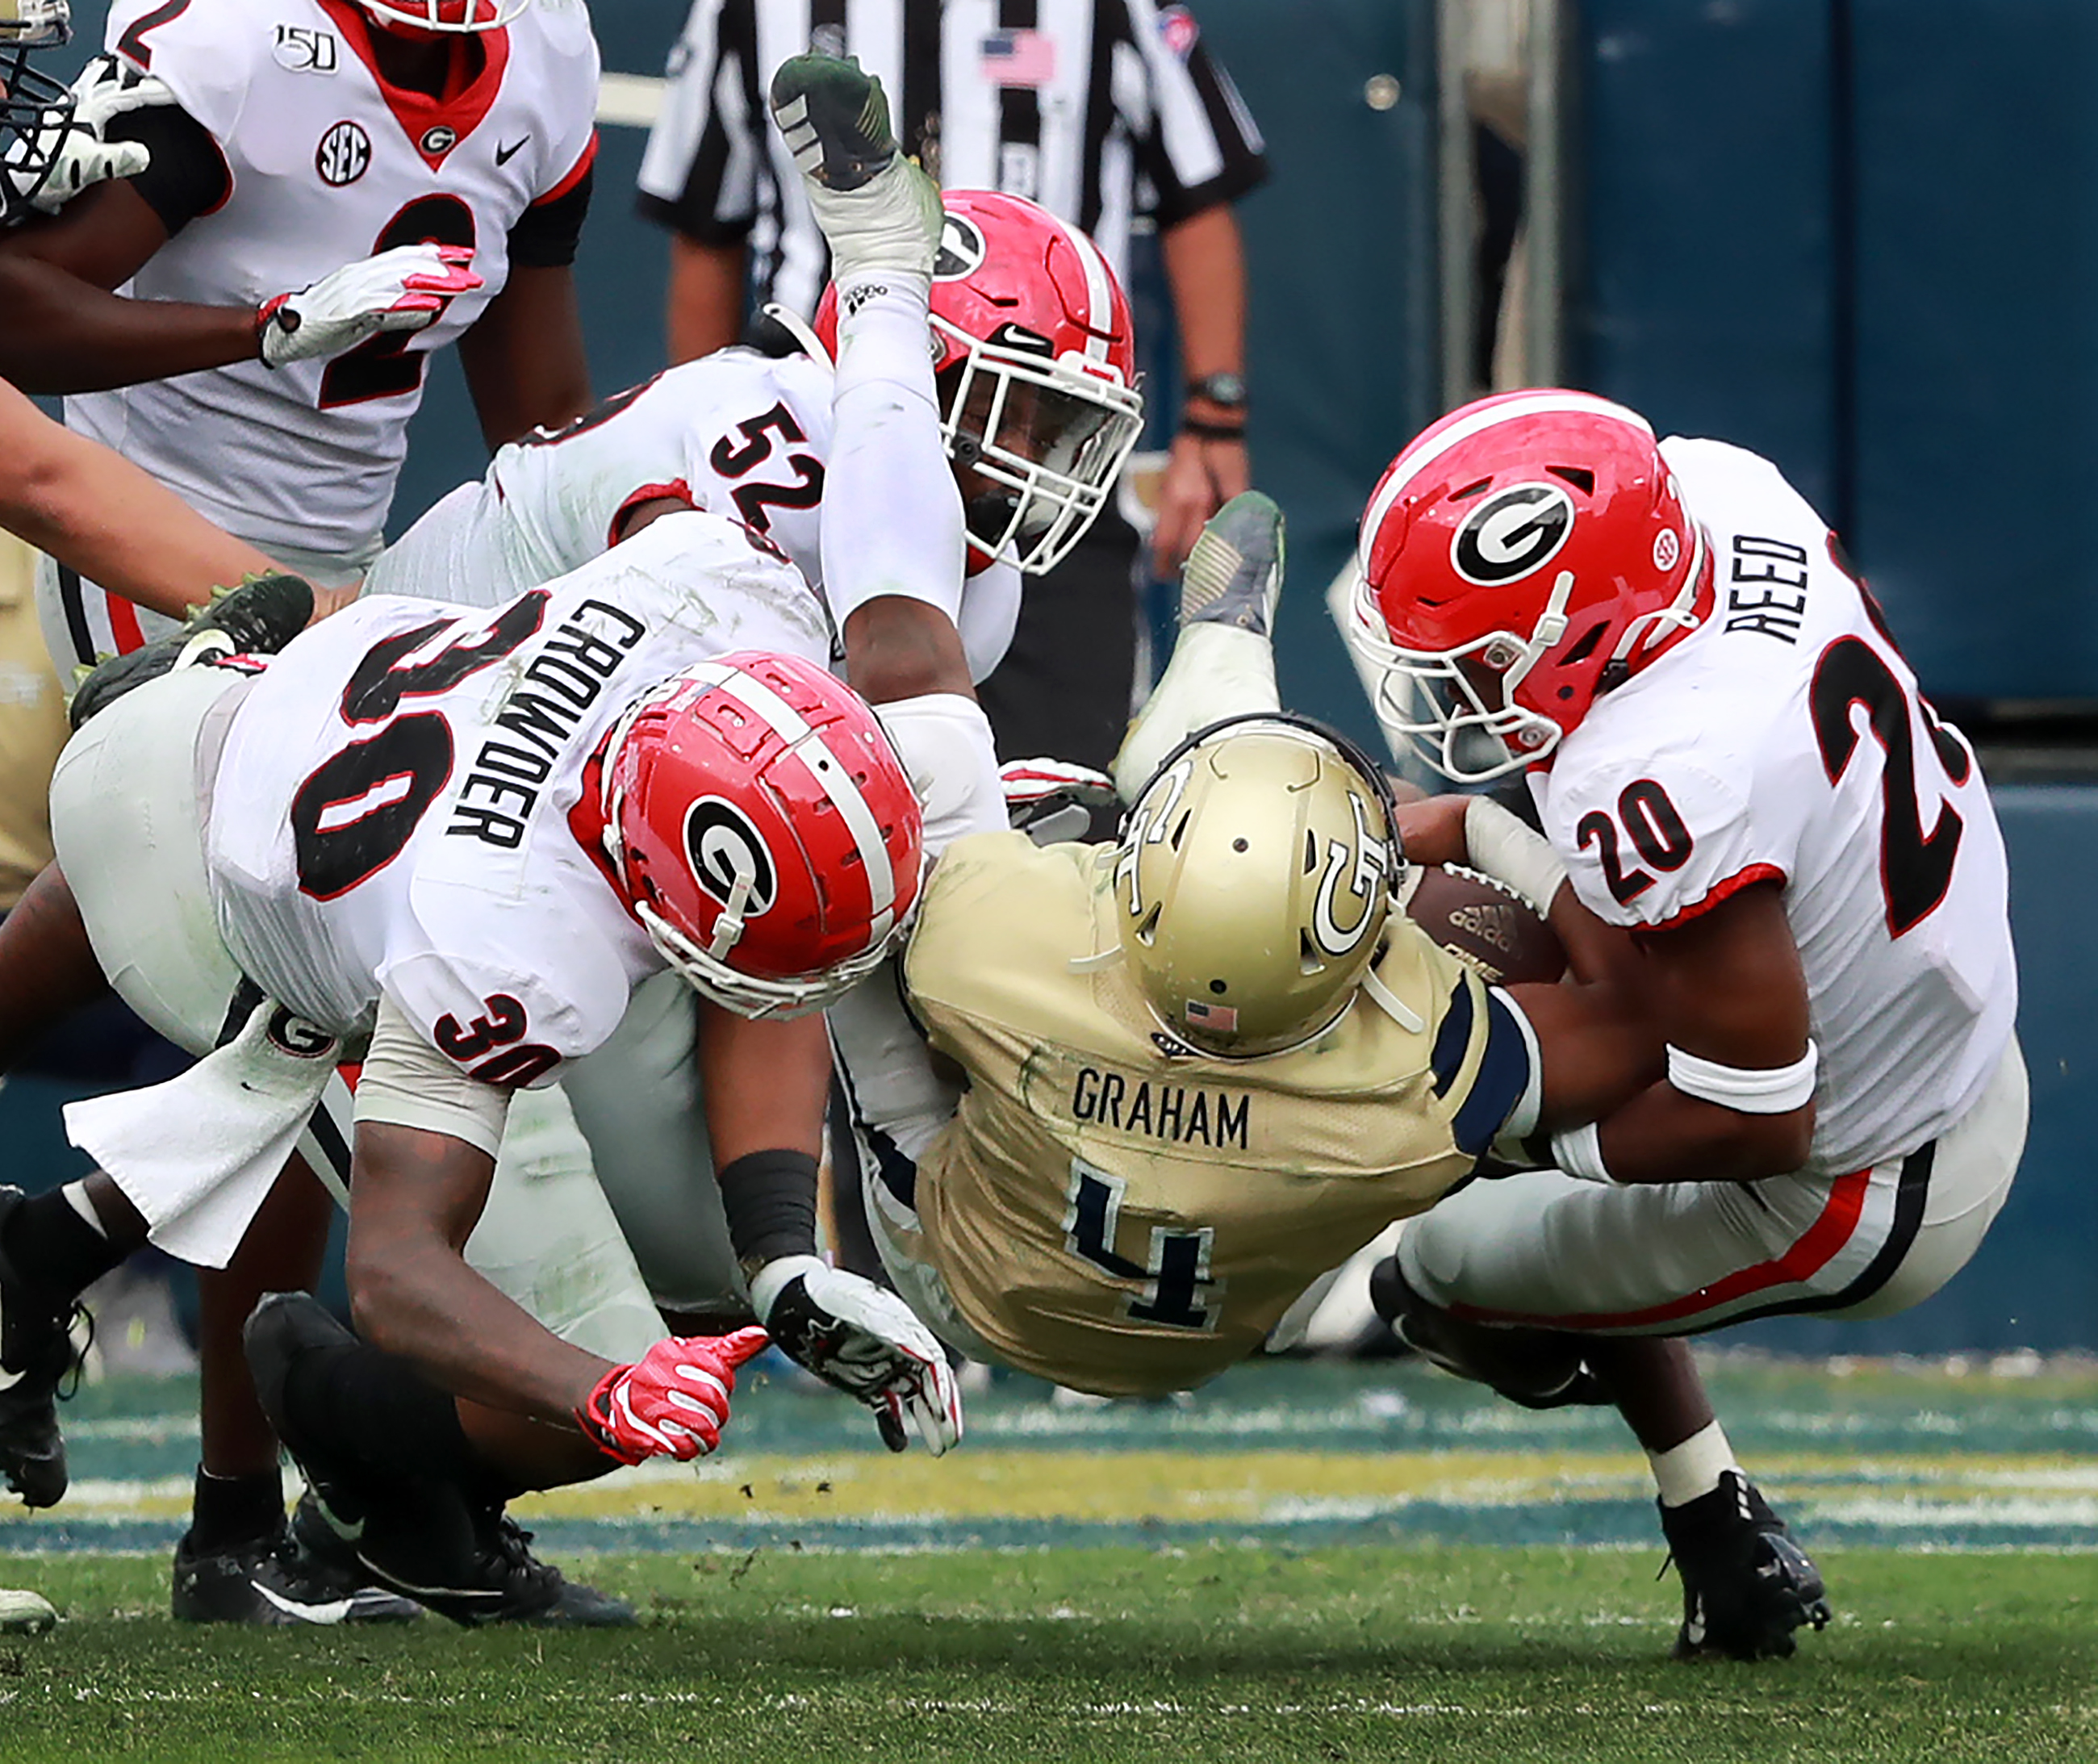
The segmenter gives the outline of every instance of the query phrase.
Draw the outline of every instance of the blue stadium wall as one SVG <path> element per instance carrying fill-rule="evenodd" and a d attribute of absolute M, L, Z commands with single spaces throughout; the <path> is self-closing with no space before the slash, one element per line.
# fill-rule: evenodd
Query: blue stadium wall
<path fill-rule="evenodd" d="M 1719 434 L 1771 454 L 1846 533 L 1929 687 L 1944 702 L 1994 697 L 2098 699 L 2098 581 L 2084 516 L 2098 462 L 2098 118 L 2087 101 L 2098 12 L 2074 0 L 1585 0 L 1569 55 L 1576 98 L 1570 341 L 1573 378 L 1646 410 L 1664 432 Z M 1365 736 L 1374 732 L 1318 592 L 1345 559 L 1363 496 L 1401 441 L 1437 413 L 1433 253 L 1436 77 L 1429 0 L 1196 0 L 1197 15 L 1268 135 L 1273 178 L 1240 208 L 1249 258 L 1255 467 L 1289 513 L 1293 590 L 1280 632 L 1285 696 Z M 1940 1297 L 1903 1318 L 1861 1326 L 1789 1320 L 1736 1335 L 1787 1349 L 1866 1352 L 2098 1346 L 2098 1205 L 2074 1105 L 2093 1064 L 2078 1020 L 2098 980 L 2078 877 L 2098 862 L 2098 790 L 2024 784 L 2000 790 L 2026 980 L 2020 1025 L 2034 1081 L 2033 1138 L 2017 1187 L 1979 1257 Z M 608 124 L 578 279 L 598 388 L 625 386 L 661 366 L 665 236 L 631 212 L 643 131 Z M 394 512 L 397 529 L 485 459 L 455 364 L 435 366 Z M 685 0 L 614 0 L 593 7 L 608 72 L 660 74 Z M 42 1086 L 0 1095 L 1 1132 L 48 1115 Z M 1163 322 L 1147 350 L 1159 390 L 1174 380 Z M 1398 81 L 1398 102 L 1373 109 L 1364 93 L 1374 76 Z M 77 0 L 81 37 L 99 38 L 101 6 Z M 1162 314 L 1154 268 L 1139 290 L 1140 314 Z"/>

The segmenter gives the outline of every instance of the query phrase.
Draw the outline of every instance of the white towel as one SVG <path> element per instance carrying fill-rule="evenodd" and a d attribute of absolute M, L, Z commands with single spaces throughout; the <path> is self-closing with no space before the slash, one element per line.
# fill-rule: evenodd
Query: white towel
<path fill-rule="evenodd" d="M 270 1000 L 253 1010 L 239 1034 L 175 1079 L 154 1086 L 68 1104 L 64 1113 L 70 1141 L 93 1157 L 147 1221 L 151 1241 L 184 1262 L 214 1268 L 225 1267 L 293 1149 L 335 1067 L 338 1042 Z"/>

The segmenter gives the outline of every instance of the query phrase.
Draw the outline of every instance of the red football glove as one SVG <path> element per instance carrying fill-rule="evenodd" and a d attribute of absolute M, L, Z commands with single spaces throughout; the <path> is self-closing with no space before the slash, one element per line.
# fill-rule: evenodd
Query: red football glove
<path fill-rule="evenodd" d="M 685 1462 L 713 1451 L 727 1421 L 735 1368 L 765 1349 L 769 1338 L 763 1328 L 747 1327 L 725 1337 L 664 1338 L 635 1363 L 617 1367 L 605 1375 L 574 1415 L 581 1428 L 608 1456 L 630 1466 L 662 1455 Z"/>

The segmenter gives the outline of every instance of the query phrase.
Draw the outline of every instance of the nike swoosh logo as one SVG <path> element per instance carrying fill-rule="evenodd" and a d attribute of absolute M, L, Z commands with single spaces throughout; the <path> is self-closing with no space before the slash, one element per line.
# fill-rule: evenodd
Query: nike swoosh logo
<path fill-rule="evenodd" d="M 530 138 L 529 134 L 525 137 L 522 138 L 516 143 L 507 146 L 498 143 L 494 156 L 495 164 L 499 167 L 507 165 L 511 159 L 525 146 Z"/>
<path fill-rule="evenodd" d="M 301 1621 L 323 1626 L 338 1625 L 346 1621 L 354 1601 L 349 1598 L 309 1604 L 285 1597 L 258 1582 L 252 1582 L 255 1590 L 277 1608 Z"/>

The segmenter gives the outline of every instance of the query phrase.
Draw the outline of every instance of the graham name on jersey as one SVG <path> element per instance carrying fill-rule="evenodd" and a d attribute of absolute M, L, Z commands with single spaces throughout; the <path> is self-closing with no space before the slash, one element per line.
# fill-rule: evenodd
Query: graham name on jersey
<path fill-rule="evenodd" d="M 507 851 L 519 848 L 543 786 L 567 742 L 647 629 L 646 623 L 619 608 L 595 598 L 584 602 L 541 643 L 494 720 L 500 728 L 518 739 L 513 743 L 492 735 L 484 742 L 458 794 L 446 836 L 464 836 Z"/>
<path fill-rule="evenodd" d="M 1069 1106 L 1072 1117 L 1081 1123 L 1096 1123 L 1124 1133 L 1143 1134 L 1174 1143 L 1249 1149 L 1249 1095 L 1157 1082 L 1081 1065 L 1073 1086 Z"/>

